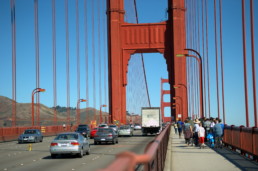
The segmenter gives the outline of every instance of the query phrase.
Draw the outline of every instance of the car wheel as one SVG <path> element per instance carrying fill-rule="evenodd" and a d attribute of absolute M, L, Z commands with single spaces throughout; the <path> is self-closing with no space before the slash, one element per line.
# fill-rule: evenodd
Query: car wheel
<path fill-rule="evenodd" d="M 78 153 L 78 157 L 81 158 L 82 158 L 84 153 L 82 148 L 80 151 L 80 153 Z"/>
<path fill-rule="evenodd" d="M 55 154 L 51 154 L 51 158 L 56 158 L 57 155 Z"/>
<path fill-rule="evenodd" d="M 117 145 L 118 143 L 118 138 L 116 141 Z"/>
<path fill-rule="evenodd" d="M 87 152 L 86 150 L 86 155 L 89 155 L 90 153 L 90 147 L 89 145 Z"/>
<path fill-rule="evenodd" d="M 40 142 L 43 142 L 43 136 L 41 140 Z"/>
<path fill-rule="evenodd" d="M 97 145 L 98 144 L 97 141 L 94 141 L 94 145 Z"/>

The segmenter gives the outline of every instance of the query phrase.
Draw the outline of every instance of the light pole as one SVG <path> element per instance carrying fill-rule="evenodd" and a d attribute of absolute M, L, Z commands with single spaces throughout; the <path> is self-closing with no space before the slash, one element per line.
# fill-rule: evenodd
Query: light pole
<path fill-rule="evenodd" d="M 179 113 L 177 113 L 182 115 L 181 112 L 180 107 L 181 109 L 181 107 L 179 103 L 173 103 L 172 105 L 176 106 L 177 107 L 178 105 L 178 109 Z"/>
<path fill-rule="evenodd" d="M 82 99 L 78 99 L 77 104 L 77 108 L 76 113 L 77 111 L 77 118 L 76 116 L 77 120 L 76 118 L 77 125 L 81 124 L 79 123 L 80 117 L 80 111 L 79 106 L 80 102 L 85 102 L 88 100 Z"/>
<path fill-rule="evenodd" d="M 106 107 L 107 105 L 104 104 L 100 106 L 100 123 L 102 123 L 102 107 Z"/>
<path fill-rule="evenodd" d="M 203 84 L 202 77 L 203 79 L 202 74 L 202 59 L 200 55 L 199 58 L 197 56 L 188 54 L 179 54 L 175 56 L 180 57 L 191 57 L 195 58 L 198 62 L 199 66 L 199 77 L 200 77 L 199 81 L 200 87 L 199 85 L 200 89 L 200 115 L 201 117 L 205 116 L 203 114 Z M 199 54 L 198 51 L 197 53 Z M 187 48 L 186 50 L 188 50 Z"/>
<path fill-rule="evenodd" d="M 181 109 L 180 109 L 182 113 L 183 109 L 183 101 L 181 97 L 180 96 L 176 96 L 172 98 L 175 99 L 173 100 L 180 99 L 180 103 L 181 105 L 180 104 Z"/>
<path fill-rule="evenodd" d="M 37 93 L 41 92 L 45 92 L 46 90 L 41 88 L 37 88 L 33 90 L 32 93 L 32 113 L 31 111 L 32 117 L 32 126 L 34 126 L 34 95 Z M 37 125 L 39 125 L 39 117 L 38 115 L 37 121 Z"/>
<path fill-rule="evenodd" d="M 185 84 L 177 84 L 173 86 L 174 89 L 183 87 L 185 89 L 185 92 L 186 92 L 186 100 L 188 102 L 188 90 L 187 90 L 187 86 Z M 183 103 L 182 103 L 182 109 L 183 109 Z M 182 110 L 182 112 L 184 111 Z M 188 111 L 186 111 L 188 113 Z M 181 98 L 181 99 L 183 99 Z M 178 96 L 177 96 L 178 97 Z M 182 101 L 182 100 L 181 100 Z M 188 109 L 187 109 L 188 110 Z"/>

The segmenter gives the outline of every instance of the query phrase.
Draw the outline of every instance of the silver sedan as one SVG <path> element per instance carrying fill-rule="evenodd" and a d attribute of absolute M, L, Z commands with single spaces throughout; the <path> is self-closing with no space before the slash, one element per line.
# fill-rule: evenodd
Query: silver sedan
<path fill-rule="evenodd" d="M 84 154 L 90 155 L 90 144 L 87 138 L 83 137 L 80 133 L 72 132 L 65 132 L 67 133 L 62 133 L 58 135 L 57 136 L 51 143 L 50 145 L 50 149 L 51 157 L 54 158 L 58 155 L 61 154 L 74 154 L 78 155 L 78 157 L 82 158 Z"/>
<path fill-rule="evenodd" d="M 120 128 L 118 130 L 118 136 L 133 136 L 133 128 L 129 125 L 124 125 L 120 126 Z"/>

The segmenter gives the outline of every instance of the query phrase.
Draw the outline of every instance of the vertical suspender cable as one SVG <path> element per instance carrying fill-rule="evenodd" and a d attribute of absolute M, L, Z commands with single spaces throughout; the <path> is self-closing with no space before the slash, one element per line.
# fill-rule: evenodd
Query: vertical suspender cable
<path fill-rule="evenodd" d="M 215 47 L 216 63 L 216 82 L 217 94 L 217 98 L 218 114 L 218 118 L 220 118 L 220 104 L 219 97 L 220 99 L 219 94 L 219 90 L 218 75 L 218 55 L 217 40 L 217 21 L 216 21 L 217 19 L 216 14 L 217 16 L 216 11 L 216 0 L 214 0 L 214 22 L 215 38 Z"/>
<path fill-rule="evenodd" d="M 102 68 L 101 63 L 101 50 L 98 51 L 98 56 L 99 60 L 98 58 L 99 62 L 98 60 L 99 64 L 98 62 L 99 72 L 98 70 L 99 74 L 99 105 L 102 105 L 102 92 L 101 79 L 102 75 L 101 71 L 102 73 L 101 66 Z M 102 9 L 101 8 L 100 4 L 100 0 L 97 1 L 98 11 L 98 45 L 99 49 L 101 47 L 100 42 L 100 14 Z"/>
<path fill-rule="evenodd" d="M 206 59 L 204 49 L 204 1 L 202 1 L 202 51 L 203 61 L 202 65 L 203 69 L 203 78 L 201 79 L 204 79 L 203 90 L 204 94 L 203 92 L 204 101 L 203 103 L 204 105 L 204 111 L 203 111 L 205 115 L 203 116 L 207 117 L 206 99 L 206 70 L 205 63 Z"/>
<path fill-rule="evenodd" d="M 104 54 L 103 52 L 104 56 L 104 102 L 108 107 L 109 105 L 107 99 L 107 37 L 106 32 L 107 34 L 105 27 L 108 24 L 104 24 L 103 26 L 104 44 Z M 104 12 L 103 19 L 103 24 L 106 21 L 104 17 L 106 16 Z M 104 8 L 104 3 L 102 3 L 103 5 L 103 10 Z M 107 111 L 107 107 L 106 106 L 105 111 Z"/>
<path fill-rule="evenodd" d="M 253 93 L 254 109 L 254 119 L 255 127 L 258 127 L 257 112 L 256 94 L 256 77 L 255 56 L 254 37 L 254 13 L 253 4 L 253 0 L 250 0 L 250 12 L 251 28 L 251 40 L 252 56 L 252 71 L 253 87 Z"/>
<path fill-rule="evenodd" d="M 16 26 L 15 9 L 15 0 L 11 0 L 11 18 L 12 36 L 12 127 L 15 127 L 16 125 Z"/>
<path fill-rule="evenodd" d="M 71 122 L 70 117 L 70 67 L 69 60 L 70 62 L 69 51 L 69 29 L 68 25 L 69 27 L 68 18 L 68 0 L 66 0 L 65 3 L 65 17 L 66 33 L 66 82 L 67 86 L 66 84 L 67 94 L 67 122 L 69 123 Z"/>
<path fill-rule="evenodd" d="M 56 95 L 57 97 L 56 90 L 56 13 L 55 0 L 52 0 L 52 39 L 53 49 L 52 53 L 53 59 L 53 89 L 54 105 L 54 125 L 57 125 L 57 113 L 56 109 L 57 101 Z"/>
<path fill-rule="evenodd" d="M 77 100 L 81 99 L 80 98 L 80 61 L 79 46 L 80 46 L 79 41 L 79 13 L 78 4 L 78 0 L 76 0 L 76 46 L 77 62 Z M 77 119 L 77 123 L 80 123 L 80 115 L 79 113 L 79 117 Z M 78 103 L 78 109 L 80 109 L 80 103 Z M 80 110 L 78 111 L 80 112 Z"/>
<path fill-rule="evenodd" d="M 248 87 L 247 74 L 247 70 L 246 53 L 246 34 L 245 36 L 246 32 L 245 19 L 245 0 L 242 0 L 242 27 L 243 49 L 243 56 L 244 72 L 244 84 L 245 100 L 246 117 L 246 127 L 249 127 L 249 121 L 248 104 Z"/>
<path fill-rule="evenodd" d="M 38 0 L 34 0 L 34 23 L 35 29 L 34 27 L 35 31 L 35 46 L 36 52 L 35 50 L 36 62 L 36 87 L 38 88 L 40 87 L 39 78 L 39 70 L 40 72 L 39 63 L 39 40 L 38 23 Z M 37 99 L 37 125 L 39 125 L 40 110 L 39 107 L 40 96 L 38 95 L 41 93 L 37 93 L 36 95 Z"/>
<path fill-rule="evenodd" d="M 95 110 L 96 108 L 96 94 L 95 79 L 95 50 L 94 31 L 95 27 L 94 29 L 94 1 L 92 1 L 92 64 L 93 70 L 92 75 L 93 73 L 92 77 L 93 75 L 93 106 Z M 94 109 L 94 116 L 96 116 L 96 112 Z M 96 118 L 93 119 L 96 120 Z"/>
<path fill-rule="evenodd" d="M 143 70 L 145 83 L 146 87 L 146 91 L 148 100 L 148 104 L 150 108 L 151 106 L 150 99 L 148 89 L 147 79 L 146 76 L 145 67 L 144 62 L 143 55 L 141 52 L 141 57 Z M 134 0 L 134 5 L 136 17 L 137 24 L 138 22 L 138 15 L 137 11 L 136 0 Z"/>
<path fill-rule="evenodd" d="M 222 87 L 222 104 L 223 120 L 224 124 L 225 122 L 225 112 L 224 97 L 224 72 L 223 57 L 223 46 L 222 42 L 223 44 L 222 35 L 222 4 L 221 0 L 219 0 L 220 17 L 220 44 L 221 60 L 221 71 Z"/>
<path fill-rule="evenodd" d="M 206 8 L 205 12 L 206 20 L 206 54 L 207 58 L 206 62 L 207 70 L 207 78 L 208 78 L 207 82 L 208 86 L 207 84 L 208 88 L 208 113 L 210 118 L 210 112 L 211 114 L 210 109 L 210 85 L 209 70 L 209 60 L 208 45 L 208 3 L 207 1 L 209 0 L 205 0 L 205 4 Z"/>
<path fill-rule="evenodd" d="M 88 62 L 88 36 L 87 21 L 87 0 L 84 0 L 84 21 L 85 37 L 85 62 L 86 78 L 86 96 L 85 96 L 88 101 L 89 99 L 89 89 L 88 78 L 89 74 L 88 74 L 89 72 L 88 65 L 89 67 Z M 89 123 L 89 116 L 87 114 L 87 109 L 86 111 L 86 122 Z M 86 103 L 86 110 L 89 106 L 89 103 Z"/>

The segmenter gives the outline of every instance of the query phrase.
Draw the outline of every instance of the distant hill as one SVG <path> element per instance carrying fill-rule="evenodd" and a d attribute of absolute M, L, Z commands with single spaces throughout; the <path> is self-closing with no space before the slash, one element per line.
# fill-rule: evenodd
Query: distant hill
<path fill-rule="evenodd" d="M 3 96 L 0 96 L 0 127 L 7 126 L 11 126 L 12 116 L 12 107 L 13 103 L 16 103 L 16 120 L 17 126 L 27 126 L 31 125 L 31 103 L 19 103 L 13 102 L 13 100 Z M 40 115 L 41 125 L 51 125 L 53 124 L 54 114 L 54 108 L 50 108 L 42 104 L 40 104 Z M 99 117 L 99 111 L 93 108 L 82 108 L 80 111 L 80 115 L 81 123 L 89 123 L 91 122 L 89 121 L 94 119 L 94 113 L 95 111 L 97 117 L 96 118 L 98 121 Z M 62 124 L 62 123 L 66 122 L 67 116 L 67 111 L 66 107 L 64 107 L 57 106 L 56 111 L 58 119 L 58 124 Z M 70 114 L 71 122 L 75 122 L 76 112 L 76 108 L 70 108 Z M 102 111 L 102 115 L 107 117 L 109 113 Z M 34 118 L 36 122 L 36 104 L 34 108 L 35 109 L 35 113 Z M 86 114 L 87 116 L 87 122 L 86 119 Z"/>

